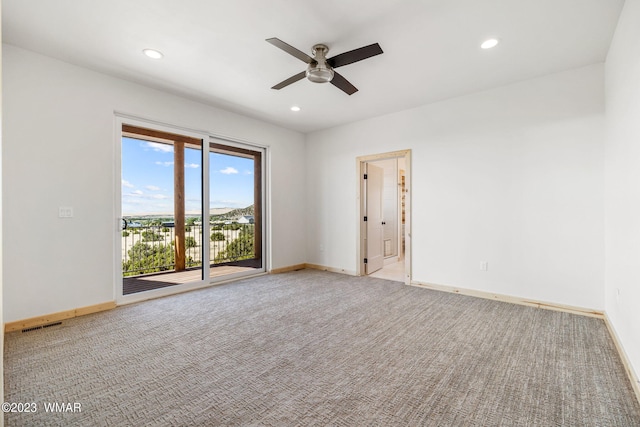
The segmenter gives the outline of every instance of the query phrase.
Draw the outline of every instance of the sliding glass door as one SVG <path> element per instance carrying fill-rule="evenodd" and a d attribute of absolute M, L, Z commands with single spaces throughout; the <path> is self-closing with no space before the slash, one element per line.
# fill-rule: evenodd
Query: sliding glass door
<path fill-rule="evenodd" d="M 119 251 L 117 268 L 122 279 L 120 298 L 146 292 L 172 292 L 169 288 L 177 285 L 195 287 L 265 271 L 264 248 L 264 174 L 265 150 L 245 144 L 171 132 L 123 122 L 121 126 L 120 151 L 121 190 L 118 202 L 120 209 L 120 228 L 117 239 Z"/>
<path fill-rule="evenodd" d="M 122 196 L 121 209 L 122 224 L 121 241 L 123 287 L 122 294 L 127 295 L 186 283 L 202 281 L 203 277 L 202 178 L 202 140 L 179 135 L 131 126 L 123 126 L 121 153 Z"/>

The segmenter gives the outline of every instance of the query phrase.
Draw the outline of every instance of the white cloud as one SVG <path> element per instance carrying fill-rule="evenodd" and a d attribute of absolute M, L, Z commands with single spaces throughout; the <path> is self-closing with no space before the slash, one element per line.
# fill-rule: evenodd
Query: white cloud
<path fill-rule="evenodd" d="M 134 188 L 134 185 L 132 184 L 128 181 L 124 179 L 122 179 L 122 186 L 125 187 L 130 188 Z"/>
<path fill-rule="evenodd" d="M 161 194 L 156 194 L 150 197 L 153 197 L 151 198 L 158 199 L 165 199 L 169 198 L 165 195 Z"/>
<path fill-rule="evenodd" d="M 147 185 L 145 188 L 150 191 L 159 191 L 160 189 L 161 188 L 153 185 Z"/>
<path fill-rule="evenodd" d="M 175 162 L 169 161 L 162 162 L 160 161 L 156 161 L 155 164 L 158 165 L 166 167 L 172 166 L 174 163 Z"/>
<path fill-rule="evenodd" d="M 151 150 L 159 152 L 169 153 L 173 153 L 174 150 L 172 145 L 152 142 L 145 142 L 141 145 L 145 148 L 151 149 Z"/>
<path fill-rule="evenodd" d="M 249 170 L 245 170 L 244 173 L 246 175 L 252 175 L 253 173 L 253 172 Z"/>
<path fill-rule="evenodd" d="M 138 195 L 142 195 L 144 194 L 143 191 L 139 190 L 135 190 L 130 194 Z"/>
<path fill-rule="evenodd" d="M 238 170 L 232 167 L 228 167 L 226 168 L 221 170 L 218 172 L 225 174 L 237 174 L 238 172 Z"/>

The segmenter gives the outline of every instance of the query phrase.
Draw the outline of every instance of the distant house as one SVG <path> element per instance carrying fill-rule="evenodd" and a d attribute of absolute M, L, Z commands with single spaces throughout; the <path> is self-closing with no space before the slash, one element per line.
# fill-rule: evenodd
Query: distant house
<path fill-rule="evenodd" d="M 241 224 L 254 224 L 254 216 L 243 216 L 239 218 L 237 222 Z"/>

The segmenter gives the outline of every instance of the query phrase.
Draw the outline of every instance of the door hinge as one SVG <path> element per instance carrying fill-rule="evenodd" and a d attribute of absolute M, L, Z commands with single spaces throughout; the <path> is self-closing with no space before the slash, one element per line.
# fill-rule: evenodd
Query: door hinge
<path fill-rule="evenodd" d="M 364 174 L 364 179 L 367 179 L 368 177 L 368 175 L 366 174 Z"/>
<path fill-rule="evenodd" d="M 368 259 L 366 258 L 364 258 L 364 264 L 367 264 L 368 263 Z"/>
<path fill-rule="evenodd" d="M 364 220 L 365 222 L 368 221 L 367 216 L 364 216 Z"/>

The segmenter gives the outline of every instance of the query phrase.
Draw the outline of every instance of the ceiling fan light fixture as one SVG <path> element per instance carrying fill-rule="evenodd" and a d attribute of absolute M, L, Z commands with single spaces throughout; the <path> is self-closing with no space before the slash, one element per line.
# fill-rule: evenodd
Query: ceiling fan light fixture
<path fill-rule="evenodd" d="M 329 82 L 333 79 L 334 75 L 334 71 L 330 68 L 326 67 L 316 67 L 312 68 L 310 67 L 306 72 L 306 76 L 309 81 L 316 83 L 325 83 Z"/>
<path fill-rule="evenodd" d="M 326 83 L 331 81 L 334 76 L 334 70 L 327 64 L 326 55 L 329 49 L 325 44 L 317 44 L 313 46 L 314 61 L 310 63 L 305 75 L 309 81 L 316 83 Z"/>

